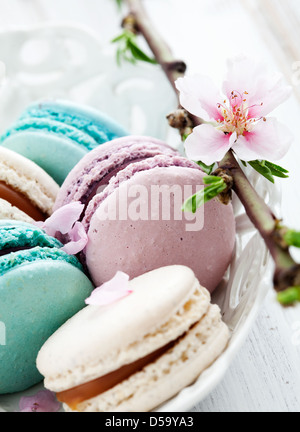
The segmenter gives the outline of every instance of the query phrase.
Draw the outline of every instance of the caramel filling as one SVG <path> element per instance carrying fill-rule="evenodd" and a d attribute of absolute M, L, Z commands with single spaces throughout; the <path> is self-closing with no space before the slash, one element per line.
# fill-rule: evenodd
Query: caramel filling
<path fill-rule="evenodd" d="M 60 402 L 65 403 L 73 410 L 76 410 L 79 404 L 85 401 L 95 397 L 109 390 L 115 386 L 141 370 L 149 364 L 155 361 L 175 345 L 176 341 L 174 341 L 150 354 L 149 355 L 108 374 L 104 376 L 92 381 L 62 392 L 57 393 L 57 398 Z"/>
<path fill-rule="evenodd" d="M 0 181 L 0 198 L 9 202 L 11 205 L 16 207 L 22 211 L 30 217 L 36 221 L 45 221 L 48 216 L 43 213 L 36 207 L 30 201 L 30 200 L 19 192 L 16 191 L 11 187 Z"/>

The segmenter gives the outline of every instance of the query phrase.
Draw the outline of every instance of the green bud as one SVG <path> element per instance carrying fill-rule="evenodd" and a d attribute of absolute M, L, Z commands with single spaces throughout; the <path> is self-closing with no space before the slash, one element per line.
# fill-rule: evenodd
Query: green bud
<path fill-rule="evenodd" d="M 292 230 L 288 230 L 284 237 L 285 242 L 290 246 L 292 246 L 300 248 L 300 232 L 299 232 Z"/>
<path fill-rule="evenodd" d="M 281 305 L 282 304 L 284 306 L 290 306 L 298 302 L 300 302 L 300 286 L 296 286 L 298 287 L 292 287 L 282 292 L 281 292 L 277 295 L 277 299 Z"/>

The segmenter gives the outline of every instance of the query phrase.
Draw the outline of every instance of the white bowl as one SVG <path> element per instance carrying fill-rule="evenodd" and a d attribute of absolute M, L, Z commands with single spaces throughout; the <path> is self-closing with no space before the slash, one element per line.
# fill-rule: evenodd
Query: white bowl
<path fill-rule="evenodd" d="M 172 90 L 159 67 L 141 64 L 135 66 L 128 64 L 118 68 L 112 51 L 102 47 L 98 39 L 86 29 L 65 25 L 44 25 L 40 27 L 25 29 L 16 29 L 0 33 L 0 59 L 6 63 L 7 79 L 1 90 L 0 101 L 1 131 L 9 126 L 29 103 L 46 98 L 63 98 L 90 105 L 111 115 L 134 134 L 150 135 L 167 141 L 175 147 L 181 146 L 177 132 L 169 130 L 165 117 L 176 108 L 176 100 Z M 190 410 L 210 393 L 222 379 L 248 334 L 268 291 L 271 287 L 274 268 L 272 260 L 263 241 L 247 217 L 238 199 L 234 196 L 233 201 L 237 225 L 236 251 L 234 259 L 224 281 L 213 296 L 213 302 L 219 304 L 222 310 L 224 320 L 233 334 L 228 347 L 218 360 L 200 376 L 197 382 L 157 409 L 160 412 L 177 412 Z M 280 213 L 280 193 L 273 185 L 251 170 L 246 173 L 257 191 L 278 215 Z M 41 384 L 21 394 L 0 396 L 0 411 L 18 411 L 18 404 L 21 396 L 32 395 L 42 388 Z"/>

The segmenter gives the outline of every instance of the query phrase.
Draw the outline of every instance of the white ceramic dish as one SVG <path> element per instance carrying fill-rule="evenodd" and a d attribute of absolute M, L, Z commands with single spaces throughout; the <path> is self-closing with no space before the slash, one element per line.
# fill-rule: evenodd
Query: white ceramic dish
<path fill-rule="evenodd" d="M 170 86 L 158 67 L 144 65 L 134 66 L 127 64 L 119 69 L 110 50 L 104 50 L 97 38 L 85 29 L 63 25 L 53 25 L 27 29 L 17 29 L 0 33 L 0 59 L 5 62 L 7 70 L 7 79 L 1 90 L 0 101 L 1 130 L 9 126 L 28 104 L 39 99 L 59 97 L 88 104 L 111 115 L 135 134 L 151 135 L 166 140 L 171 144 L 179 145 L 178 135 L 169 129 L 164 117 L 176 107 L 176 101 Z M 181 412 L 190 410 L 208 395 L 222 379 L 236 354 L 245 340 L 269 289 L 272 285 L 273 263 L 262 240 L 245 214 L 237 198 L 233 199 L 237 225 L 237 236 L 235 257 L 224 281 L 213 297 L 213 301 L 219 304 L 223 313 L 223 318 L 232 332 L 232 338 L 225 352 L 211 367 L 204 372 L 196 383 L 159 408 L 160 412 Z M 252 171 L 247 173 L 256 189 L 277 214 L 280 214 L 280 191 Z M 0 396 L 0 411 L 18 411 L 18 404 L 21 396 L 35 394 L 43 385 L 39 385 L 21 394 Z"/>

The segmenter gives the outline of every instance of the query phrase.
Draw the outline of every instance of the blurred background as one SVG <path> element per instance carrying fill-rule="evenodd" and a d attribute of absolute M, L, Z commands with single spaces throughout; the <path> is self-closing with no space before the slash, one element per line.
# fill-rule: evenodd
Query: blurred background
<path fill-rule="evenodd" d="M 29 102 L 41 97 L 65 97 L 95 106 L 111 114 L 124 124 L 128 119 L 127 109 L 132 109 L 130 128 L 133 133 L 148 133 L 164 139 L 170 133 L 164 118 L 175 106 L 174 95 L 159 68 L 145 66 L 142 80 L 137 69 L 127 66 L 122 69 L 116 67 L 114 49 L 110 41 L 120 33 L 120 23 L 127 8 L 120 12 L 114 0 L 0 0 L 0 59 L 6 63 L 7 75 L 5 86 L 1 89 L 0 112 L 0 130 L 5 129 Z M 188 64 L 188 73 L 199 73 L 208 74 L 221 85 L 227 58 L 235 54 L 244 53 L 264 60 L 272 71 L 280 70 L 288 83 L 293 86 L 293 96 L 287 103 L 277 109 L 275 113 L 279 120 L 288 125 L 295 135 L 294 147 L 280 164 L 291 171 L 290 179 L 277 182 L 282 190 L 282 215 L 287 225 L 300 229 L 300 144 L 300 0 L 144 0 L 144 4 L 155 26 L 170 45 L 176 57 L 180 58 Z M 299 370 L 300 340 L 300 317 L 299 308 L 282 310 L 276 302 L 271 291 L 243 348 L 229 370 L 223 382 L 207 399 L 196 406 L 195 411 L 300 411 L 300 374 Z M 130 98 L 128 88 L 136 85 L 144 112 L 139 111 Z M 126 85 L 120 86 L 120 76 L 127 79 Z M 112 67 L 116 73 L 110 75 Z"/>

